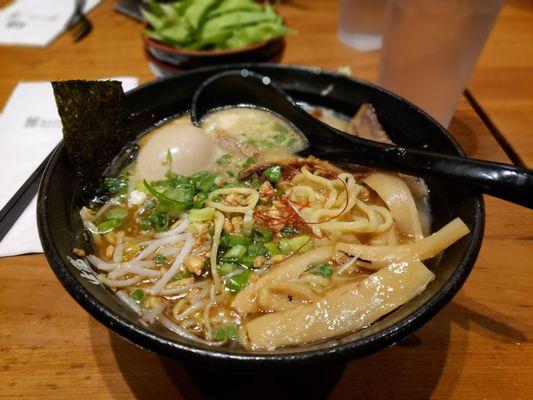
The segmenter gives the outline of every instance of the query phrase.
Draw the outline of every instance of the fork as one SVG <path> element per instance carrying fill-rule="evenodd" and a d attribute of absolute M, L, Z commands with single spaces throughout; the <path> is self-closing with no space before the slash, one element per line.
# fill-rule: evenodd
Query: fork
<path fill-rule="evenodd" d="M 74 38 L 74 42 L 79 42 L 89 34 L 92 30 L 92 24 L 89 20 L 85 15 L 83 11 L 85 7 L 86 0 L 76 0 L 75 8 L 73 14 L 67 23 L 67 30 L 73 34 Z"/>

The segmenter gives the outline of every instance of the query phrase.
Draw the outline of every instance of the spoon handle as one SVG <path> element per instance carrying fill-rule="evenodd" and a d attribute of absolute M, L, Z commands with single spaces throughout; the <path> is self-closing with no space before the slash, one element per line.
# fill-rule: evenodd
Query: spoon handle
<path fill-rule="evenodd" d="M 384 169 L 388 169 L 427 178 L 436 178 L 461 184 L 472 187 L 476 191 L 497 197 L 533 209 L 533 171 L 505 164 L 434 153 L 422 150 L 410 149 L 399 146 L 388 145 L 362 139 L 356 138 L 359 144 L 348 151 L 314 152 L 318 157 L 337 162 L 353 163 Z"/>

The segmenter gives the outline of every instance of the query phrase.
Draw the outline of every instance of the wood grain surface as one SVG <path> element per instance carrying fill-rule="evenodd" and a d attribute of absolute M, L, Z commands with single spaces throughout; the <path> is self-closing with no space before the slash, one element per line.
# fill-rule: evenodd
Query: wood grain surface
<path fill-rule="evenodd" d="M 507 0 L 497 21 L 489 39 L 477 64 L 476 71 L 469 84 L 469 88 L 476 100 L 492 121 L 495 128 L 516 154 L 521 162 L 533 169 L 533 146 L 531 142 L 533 133 L 533 0 Z"/>
<path fill-rule="evenodd" d="M 361 359 L 346 364 L 284 374 L 234 375 L 224 371 L 212 371 L 183 365 L 141 349 L 112 333 L 83 311 L 60 285 L 42 255 L 30 255 L 0 259 L 0 398 L 117 399 L 287 398 L 378 399 L 531 399 L 533 391 L 533 297 L 533 235 L 531 211 L 491 198 L 486 198 L 487 223 L 484 242 L 474 270 L 459 294 L 431 321 L 402 343 Z M 45 50 L 0 47 L 0 105 L 4 104 L 18 81 L 76 78 L 97 78 L 121 75 L 138 76 L 143 82 L 153 78 L 143 57 L 138 24 L 112 11 L 113 2 L 105 1 L 89 15 L 94 24 L 94 32 L 84 41 L 75 45 L 66 34 Z M 281 8 L 288 23 L 300 33 L 289 38 L 284 62 L 313 65 L 332 69 L 348 64 L 358 77 L 375 79 L 378 54 L 356 52 L 342 45 L 336 38 L 337 10 L 336 1 L 290 1 Z M 499 161 L 508 161 L 505 153 L 467 101 L 462 99 L 449 129 L 470 156 Z M 531 135 L 525 144 L 531 148 L 533 140 Z"/>

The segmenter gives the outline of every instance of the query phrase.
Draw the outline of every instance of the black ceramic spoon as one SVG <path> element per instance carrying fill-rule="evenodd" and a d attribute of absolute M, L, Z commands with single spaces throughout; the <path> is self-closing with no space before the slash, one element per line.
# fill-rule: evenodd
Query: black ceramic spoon
<path fill-rule="evenodd" d="M 198 89 L 193 97 L 191 111 L 192 122 L 198 126 L 205 115 L 214 110 L 231 106 L 254 106 L 271 110 L 288 120 L 301 131 L 308 141 L 308 146 L 298 154 L 303 156 L 311 154 L 323 159 L 338 162 L 357 164 L 396 171 L 423 177 L 437 178 L 466 185 L 479 192 L 491 195 L 533 209 L 533 171 L 509 165 L 435 153 L 372 141 L 353 136 L 338 130 L 318 120 L 300 107 L 285 93 L 266 77 L 246 70 L 236 70 L 218 74 L 205 81 Z"/>

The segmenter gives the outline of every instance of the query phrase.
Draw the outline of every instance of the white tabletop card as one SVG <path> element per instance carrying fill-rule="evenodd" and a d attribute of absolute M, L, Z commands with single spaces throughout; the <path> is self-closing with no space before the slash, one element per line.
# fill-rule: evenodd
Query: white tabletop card
<path fill-rule="evenodd" d="M 0 10 L 0 44 L 39 47 L 44 47 L 50 44 L 65 28 L 67 23 L 74 12 L 75 0 L 16 0 Z M 84 12 L 86 13 L 100 3 L 100 0 L 87 0 Z"/>
<path fill-rule="evenodd" d="M 22 82 L 17 85 L 0 116 L 0 188 L 0 209 L 4 206 L 59 142 L 62 136 L 61 129 L 61 124 L 57 111 L 50 82 Z M 0 243 L 0 257 L 5 256 L 42 251 L 37 233 L 35 199 Z M 125 92 L 137 86 L 138 82 L 137 78 L 129 77 L 112 78 L 121 81 Z"/>

